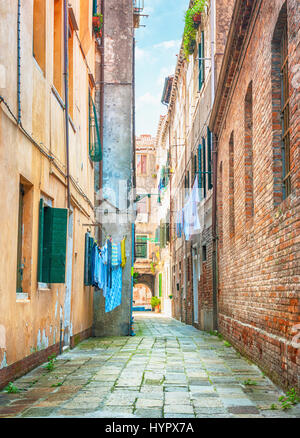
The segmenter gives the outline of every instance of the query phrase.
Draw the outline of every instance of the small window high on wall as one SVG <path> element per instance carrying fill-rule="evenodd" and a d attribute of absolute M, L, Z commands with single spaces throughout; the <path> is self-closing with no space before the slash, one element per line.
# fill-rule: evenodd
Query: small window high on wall
<path fill-rule="evenodd" d="M 63 7 L 62 9 L 63 4 L 62 0 L 54 0 L 54 18 L 53 41 L 53 85 L 62 98 L 62 94 L 63 72 Z"/>
<path fill-rule="evenodd" d="M 274 184 L 273 193 L 275 206 L 277 205 L 291 193 L 291 168 L 290 145 L 290 127 L 289 123 L 290 113 L 289 103 L 288 54 L 288 39 L 287 12 L 286 1 L 280 12 L 274 32 L 271 49 L 272 55 L 272 66 L 271 70 L 272 86 L 272 117 L 273 139 L 273 176 Z"/>
<path fill-rule="evenodd" d="M 33 55 L 36 61 L 45 75 L 46 59 L 46 0 L 34 0 L 33 3 Z"/>

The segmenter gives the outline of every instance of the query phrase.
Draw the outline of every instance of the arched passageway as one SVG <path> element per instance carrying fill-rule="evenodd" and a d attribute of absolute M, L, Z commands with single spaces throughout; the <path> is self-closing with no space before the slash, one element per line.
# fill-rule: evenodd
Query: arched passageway
<path fill-rule="evenodd" d="M 151 303 L 151 299 L 153 295 L 151 290 L 149 286 L 143 283 L 139 283 L 134 286 L 133 291 L 133 309 L 134 311 L 141 310 L 152 310 Z"/>

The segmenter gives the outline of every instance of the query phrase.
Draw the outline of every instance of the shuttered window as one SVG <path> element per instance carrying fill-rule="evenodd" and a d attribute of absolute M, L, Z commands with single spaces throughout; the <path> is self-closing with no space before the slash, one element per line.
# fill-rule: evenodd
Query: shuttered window
<path fill-rule="evenodd" d="M 84 275 L 84 283 L 87 287 L 88 286 L 92 284 L 91 271 L 91 257 L 94 241 L 93 237 L 90 236 L 90 233 L 86 233 L 85 236 L 85 254 Z"/>
<path fill-rule="evenodd" d="M 147 236 L 136 236 L 136 240 L 135 249 L 136 258 L 147 258 Z"/>
<path fill-rule="evenodd" d="M 210 130 L 207 126 L 207 153 L 208 171 L 208 190 L 209 190 L 213 187 L 212 182 L 212 135 Z"/>
<path fill-rule="evenodd" d="M 200 91 L 204 82 L 205 76 L 205 70 L 204 51 L 204 33 L 202 30 L 201 35 L 201 42 L 200 42 L 198 47 L 199 61 L 199 89 Z"/>
<path fill-rule="evenodd" d="M 47 283 L 65 283 L 66 254 L 67 232 L 67 225 L 68 209 L 54 208 L 44 205 L 43 199 L 40 200 L 39 223 L 39 243 L 38 266 L 38 282 Z"/>
<path fill-rule="evenodd" d="M 203 175 L 202 173 L 203 191 L 203 196 L 205 199 L 206 195 L 206 143 L 205 138 L 202 138 L 202 169 Z"/>
<path fill-rule="evenodd" d="M 160 273 L 159 276 L 159 297 L 162 297 L 162 273 Z"/>
<path fill-rule="evenodd" d="M 203 188 L 203 184 L 202 163 L 202 146 L 203 145 L 199 144 L 198 149 L 198 185 L 199 189 L 201 189 Z M 201 192 L 201 197 L 202 195 L 202 190 Z"/>

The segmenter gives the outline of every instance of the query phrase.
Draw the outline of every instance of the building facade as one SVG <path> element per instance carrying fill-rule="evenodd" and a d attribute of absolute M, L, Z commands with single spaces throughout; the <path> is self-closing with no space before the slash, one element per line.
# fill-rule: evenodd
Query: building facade
<path fill-rule="evenodd" d="M 175 318 L 204 330 L 216 330 L 217 318 L 217 289 L 213 274 L 215 246 L 213 239 L 212 208 L 213 202 L 212 137 L 208 124 L 214 99 L 215 86 L 219 73 L 234 1 L 210 1 L 194 24 L 196 30 L 194 39 L 186 54 L 183 38 L 170 93 L 168 89 L 170 81 L 166 80 L 162 102 L 168 105 L 168 110 L 164 124 L 169 171 L 168 180 L 170 219 L 169 217 L 170 239 L 169 249 L 172 261 L 170 276 L 173 314 Z M 197 213 L 196 223 L 189 215 L 189 206 L 193 201 L 195 195 L 197 199 Z M 189 7 L 194 6 L 191 1 Z"/>
<path fill-rule="evenodd" d="M 217 189 L 218 269 L 219 276 L 218 321 L 219 331 L 240 351 L 258 364 L 275 381 L 285 387 L 300 387 L 300 362 L 299 327 L 300 317 L 299 294 L 299 228 L 300 222 L 299 161 L 299 124 L 300 120 L 299 99 L 299 72 L 300 4 L 294 0 L 237 1 L 236 1 L 210 123 L 210 127 L 214 134 L 217 157 L 216 169 L 218 182 Z"/>
<path fill-rule="evenodd" d="M 1 283 L 0 304 L 0 387 L 46 360 L 48 356 L 76 343 L 90 335 L 93 321 L 93 303 L 92 288 L 84 286 L 85 242 L 86 224 L 94 223 L 94 152 L 100 148 L 98 143 L 93 149 L 91 139 L 94 134 L 94 72 L 96 39 L 92 24 L 93 0 L 52 1 L 35 0 L 26 2 L 14 1 L 2 2 L 0 8 L 1 24 L 0 28 L 1 38 L 0 64 L 1 76 L 0 145 L 1 214 L 0 225 Z"/>
<path fill-rule="evenodd" d="M 138 275 L 135 281 L 133 295 L 134 305 L 134 309 L 144 307 L 146 310 L 151 309 L 151 298 L 154 294 L 155 290 L 155 277 L 154 262 L 157 249 L 157 245 L 155 233 L 157 225 L 157 196 L 155 196 L 156 188 L 156 154 L 155 139 L 150 135 L 142 135 L 136 138 L 136 152 L 135 156 L 136 168 L 136 208 L 137 214 L 135 224 L 135 257 L 134 270 Z"/>

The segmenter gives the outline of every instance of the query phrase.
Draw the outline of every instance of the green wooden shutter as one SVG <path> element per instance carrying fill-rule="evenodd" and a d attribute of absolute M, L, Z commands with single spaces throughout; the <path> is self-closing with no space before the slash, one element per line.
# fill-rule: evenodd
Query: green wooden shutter
<path fill-rule="evenodd" d="M 198 149 L 198 184 L 199 189 L 201 189 L 203 188 L 203 184 L 202 163 L 202 146 L 203 145 L 199 144 Z"/>
<path fill-rule="evenodd" d="M 89 249 L 89 241 L 90 235 L 91 234 L 87 233 L 85 235 L 85 250 L 84 269 L 84 285 L 88 286 L 89 284 L 90 286 L 89 277 L 89 268 L 90 264 Z"/>
<path fill-rule="evenodd" d="M 39 226 L 38 247 L 38 262 L 37 277 L 37 281 L 39 282 L 43 282 L 43 246 L 44 226 L 44 202 L 42 198 L 40 199 L 39 210 Z"/>
<path fill-rule="evenodd" d="M 203 185 L 203 196 L 205 199 L 206 195 L 206 145 L 205 138 L 202 138 L 202 151 L 203 155 L 202 160 L 203 178 L 202 177 Z"/>
<path fill-rule="evenodd" d="M 209 127 L 207 127 L 207 146 L 208 164 L 208 189 L 210 190 L 212 187 L 212 136 Z"/>
<path fill-rule="evenodd" d="M 136 257 L 139 258 L 147 258 L 147 241 L 145 236 L 137 236 L 136 239 Z"/>
<path fill-rule="evenodd" d="M 43 251 L 43 264 L 42 268 L 43 276 L 43 282 L 50 283 L 65 283 L 66 252 L 67 234 L 67 226 L 68 210 L 58 208 L 44 207 L 44 228 Z"/>
<path fill-rule="evenodd" d="M 159 297 L 163 296 L 162 295 L 162 273 L 160 273 L 159 276 Z"/>
<path fill-rule="evenodd" d="M 205 63 L 204 59 L 205 55 L 204 46 L 204 33 L 202 30 L 201 35 L 201 42 L 200 42 L 198 47 L 199 61 L 199 89 L 200 91 L 204 82 L 205 76 Z"/>

